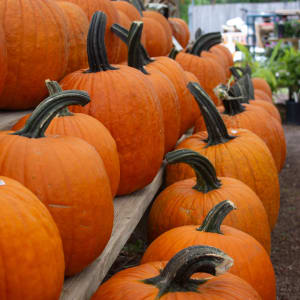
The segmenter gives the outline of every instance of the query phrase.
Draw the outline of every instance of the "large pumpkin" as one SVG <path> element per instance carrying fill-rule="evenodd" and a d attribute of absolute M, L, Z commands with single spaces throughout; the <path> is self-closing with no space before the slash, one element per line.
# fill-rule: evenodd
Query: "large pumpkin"
<path fill-rule="evenodd" d="M 136 69 L 122 65 L 110 65 L 107 59 L 104 42 L 104 36 L 106 20 L 105 14 L 101 12 L 96 12 L 92 20 L 88 37 L 88 47 L 89 69 L 75 72 L 70 74 L 62 80 L 61 84 L 64 89 L 74 89 L 85 90 L 90 94 L 92 101 L 83 108 L 73 107 L 72 111 L 86 113 L 101 121 L 111 133 L 117 144 L 120 161 L 120 182 L 118 194 L 128 194 L 142 188 L 151 182 L 156 175 L 162 163 L 164 151 L 164 132 L 161 107 L 154 90 L 147 78 Z"/>
<path fill-rule="evenodd" d="M 108 176 L 110 180 L 112 194 L 114 197 L 117 192 L 120 178 L 120 169 L 119 158 L 117 150 L 116 143 L 107 129 L 97 120 L 89 115 L 78 113 L 71 113 L 67 107 L 61 110 L 51 122 L 45 132 L 48 135 L 58 135 L 79 137 L 95 147 L 102 159 Z M 58 83 L 50 80 L 46 80 L 46 85 L 51 96 L 62 91 Z M 30 113 L 22 118 L 13 126 L 12 130 L 19 130 L 24 127 L 28 118 L 30 117 Z"/>
<path fill-rule="evenodd" d="M 224 200 L 211 209 L 200 226 L 194 225 L 188 225 L 175 228 L 164 233 L 151 243 L 147 249 L 142 259 L 141 264 L 153 261 L 165 261 L 169 260 L 178 252 L 190 246 L 203 245 L 217 247 L 232 257 L 234 261 L 234 266 L 230 269 L 230 273 L 238 276 L 248 282 L 260 295 L 264 300 L 276 300 L 276 286 L 275 275 L 269 255 L 263 247 L 258 243 L 256 239 L 242 231 L 226 225 L 222 225 L 224 219 L 230 211 L 236 208 L 232 201 Z"/>
<path fill-rule="evenodd" d="M 67 30 L 67 24 L 63 13 L 54 0 L 2 0 L 0 3 L 0 22 L 3 22 L 3 26 L 6 43 L 8 71 L 3 91 L 0 96 L 0 109 L 25 109 L 34 107 L 48 94 L 44 84 L 45 78 L 51 78 L 54 80 L 60 80 L 65 73 L 68 59 Z"/>
<path fill-rule="evenodd" d="M 159 194 L 155 200 L 150 212 L 148 222 L 148 229 L 150 241 L 154 239 L 166 231 L 179 226 L 188 225 L 201 224 L 209 210 L 222 201 L 230 198 L 240 208 L 226 218 L 225 224 L 231 226 L 247 233 L 252 236 L 263 245 L 266 250 L 270 253 L 270 232 L 267 214 L 260 200 L 257 196 L 247 185 L 236 179 L 228 177 L 217 177 L 215 169 L 209 161 L 203 156 L 193 151 L 185 149 L 180 149 L 167 154 L 166 158 L 169 164 L 182 163 L 186 164 L 193 169 L 196 178 L 192 178 L 176 182 L 168 187 Z"/>
<path fill-rule="evenodd" d="M 50 300 L 59 299 L 64 279 L 64 259 L 62 243 L 57 227 L 47 209 L 33 193 L 18 182 L 6 177 L 0 176 L 0 204 L 1 208 L 0 229 L 1 252 L 0 273 L 1 284 L 0 291 L 0 299 L 12 300 L 21 299 L 26 300 L 39 299 Z"/>
<path fill-rule="evenodd" d="M 7 55 L 5 38 L 3 29 L 1 23 L 0 24 L 0 95 L 1 93 L 3 88 L 7 73 Z"/>
<path fill-rule="evenodd" d="M 110 237 L 113 224 L 113 207 L 112 196 L 108 177 L 101 158 L 95 148 L 80 138 L 54 135 L 45 137 L 44 133 L 49 123 L 61 108 L 74 104 L 85 104 L 90 100 L 86 92 L 76 91 L 64 91 L 49 97 L 37 107 L 22 129 L 16 132 L 1 132 L 0 137 L 0 173 L 19 181 L 36 194 L 41 201 L 47 206 L 58 227 L 63 243 L 66 268 L 66 275 L 72 275 L 80 271 L 100 255 Z"/>
<path fill-rule="evenodd" d="M 215 167 L 217 175 L 236 178 L 248 185 L 258 195 L 264 206 L 268 215 L 271 228 L 273 228 L 276 222 L 279 210 L 280 200 L 278 173 L 272 156 L 268 148 L 262 140 L 250 131 L 243 129 L 227 129 L 215 106 L 198 84 L 189 83 L 189 88 L 199 103 L 206 124 L 207 132 L 200 132 L 186 139 L 178 145 L 176 149 L 191 149 L 207 157 Z M 177 181 L 194 176 L 192 168 L 183 164 L 178 164 L 167 167 L 166 181 L 168 185 Z"/>
<path fill-rule="evenodd" d="M 261 298 L 253 288 L 243 280 L 236 276 L 229 273 L 224 273 L 233 265 L 233 260 L 223 252 L 213 247 L 205 246 L 193 246 L 185 249 L 176 254 L 169 262 L 151 262 L 119 272 L 101 286 L 92 298 L 92 300 L 140 300 L 144 299 L 151 300 L 209 300 L 213 299 L 232 300 L 260 300 Z"/>
<path fill-rule="evenodd" d="M 57 4 L 63 11 L 66 17 L 68 25 L 68 38 L 69 50 L 68 63 L 67 68 L 65 74 L 70 73 L 79 69 L 86 68 L 88 64 L 87 58 L 86 47 L 86 40 L 88 31 L 89 23 L 86 15 L 81 8 L 77 5 L 70 2 L 58 1 Z"/>

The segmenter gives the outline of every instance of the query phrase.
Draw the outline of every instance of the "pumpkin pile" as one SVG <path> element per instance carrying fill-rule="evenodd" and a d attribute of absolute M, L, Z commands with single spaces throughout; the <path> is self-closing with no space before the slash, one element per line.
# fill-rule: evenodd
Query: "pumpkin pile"
<path fill-rule="evenodd" d="M 113 198 L 139 191 L 152 182 L 165 161 L 167 165 L 164 186 L 154 201 L 148 217 L 148 238 L 151 242 L 142 259 L 140 266 L 121 271 L 103 284 L 93 296 L 93 300 L 173 299 L 276 300 L 276 294 L 274 270 L 269 256 L 271 248 L 270 235 L 278 217 L 280 202 L 278 174 L 285 164 L 286 144 L 280 116 L 272 101 L 272 92 L 264 79 L 251 77 L 251 69 L 234 67 L 231 53 L 222 43 L 221 33 L 215 32 L 199 35 L 190 48 L 190 34 L 187 24 L 179 18 L 167 17 L 157 11 L 147 10 L 140 1 L 80 0 L 0 0 L 0 108 L 6 110 L 34 108 L 33 112 L 20 119 L 11 130 L 0 133 L 0 190 L 2 205 L 0 228 L 2 256 L 0 299 L 21 300 L 59 299 L 65 276 L 75 275 L 92 263 L 103 251 L 111 236 L 114 220 Z M 174 37 L 185 50 L 179 51 L 172 47 Z M 187 137 L 186 132 L 193 130 L 193 134 Z"/>

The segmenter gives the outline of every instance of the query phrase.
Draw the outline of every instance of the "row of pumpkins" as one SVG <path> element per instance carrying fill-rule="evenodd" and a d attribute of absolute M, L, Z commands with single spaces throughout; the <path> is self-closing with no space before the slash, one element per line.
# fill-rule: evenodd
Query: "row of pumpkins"
<path fill-rule="evenodd" d="M 153 204 L 149 218 L 149 238 L 152 242 L 143 258 L 141 266 L 121 272 L 100 287 L 92 299 L 174 299 L 178 297 L 195 299 L 201 290 L 210 299 L 215 288 L 219 299 L 276 299 L 274 272 L 270 260 L 270 233 L 276 222 L 279 209 L 279 192 L 278 173 L 284 164 L 286 147 L 279 114 L 272 102 L 271 90 L 263 79 L 251 79 L 251 69 L 234 68 L 231 54 L 221 44 L 220 33 L 210 33 L 199 37 L 192 47 L 181 52 L 171 51 L 170 57 L 157 55 L 166 55 L 171 47 L 155 54 L 151 51 L 163 42 L 162 36 L 168 26 L 161 26 L 159 34 L 148 34 L 146 17 L 130 18 L 130 14 L 137 9 L 127 2 L 112 2 L 100 0 L 70 1 L 79 4 L 91 20 L 87 35 L 80 30 L 70 39 L 69 44 L 82 34 L 86 40 L 86 56 L 88 68 L 79 70 L 82 56 L 78 54 L 79 46 L 70 47 L 69 59 L 75 66 L 60 82 L 45 80 L 49 96 L 36 107 L 32 114 L 24 117 L 8 132 L 0 133 L 0 168 L 1 176 L 0 187 L 2 206 L 1 236 L 3 257 L 0 299 L 58 299 L 61 292 L 64 276 L 71 276 L 81 271 L 101 254 L 111 235 L 113 223 L 113 196 L 129 194 L 144 187 L 152 181 L 160 168 L 164 157 L 168 162 L 166 173 L 166 189 L 162 191 Z M 44 94 L 44 88 L 39 89 L 41 80 L 48 78 L 60 80 L 65 73 L 60 56 L 63 52 L 56 49 L 55 44 L 60 42 L 56 33 L 60 21 L 52 11 L 60 2 L 45 0 L 38 5 L 39 0 L 19 2 L 0 0 L 0 11 L 9 14 L 3 20 L 6 39 L 8 70 L 0 100 L 4 109 L 32 107 L 39 103 Z M 41 22 L 41 26 L 23 25 L 20 35 L 14 34 L 7 23 L 15 21 L 20 11 L 25 15 L 17 22 Z M 127 26 L 112 19 L 112 12 L 104 10 L 108 6 L 128 16 L 131 22 Z M 114 44 L 114 40 L 123 42 L 129 52 L 119 62 L 113 52 L 122 49 Z M 167 20 L 156 12 L 144 12 L 144 16 L 172 24 L 176 20 Z M 175 146 L 180 136 L 193 126 L 196 133 Z M 30 48 L 32 43 L 48 49 L 48 54 L 38 55 Z M 188 40 L 188 32 L 175 37 L 186 47 Z M 34 34 L 34 29 L 41 30 L 44 24 L 49 36 Z M 45 17 L 51 7 L 54 26 Z M 212 279 L 212 275 L 224 274 L 235 261 L 230 272 Z M 50 70 L 59 69 L 62 73 L 56 77 Z M 78 15 L 71 15 L 69 20 L 78 21 Z M 150 263 L 172 259 L 167 263 Z M 23 11 L 18 7 L 19 3 L 24 4 Z M 180 20 L 172 28 L 180 27 Z M 32 9 L 41 10 L 33 15 Z M 26 37 L 27 29 L 32 33 Z M 234 81 L 228 81 L 232 74 Z"/>

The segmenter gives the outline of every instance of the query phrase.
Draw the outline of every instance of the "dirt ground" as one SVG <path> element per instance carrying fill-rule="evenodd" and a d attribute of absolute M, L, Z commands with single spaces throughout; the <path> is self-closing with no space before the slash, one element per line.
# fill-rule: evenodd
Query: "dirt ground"
<path fill-rule="evenodd" d="M 287 144 L 287 157 L 285 166 L 280 174 L 281 200 L 281 206 L 278 221 L 272 235 L 272 246 L 271 257 L 275 270 L 277 281 L 277 300 L 300 300 L 300 126 L 284 125 Z M 147 246 L 146 231 L 146 214 L 127 243 L 112 267 L 106 278 L 106 280 L 115 273 L 123 269 L 134 266 L 138 264 Z"/>

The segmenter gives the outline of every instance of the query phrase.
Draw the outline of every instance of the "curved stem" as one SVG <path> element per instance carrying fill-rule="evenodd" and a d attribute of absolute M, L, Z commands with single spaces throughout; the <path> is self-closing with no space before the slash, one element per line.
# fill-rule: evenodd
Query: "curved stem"
<path fill-rule="evenodd" d="M 219 189 L 221 186 L 221 181 L 217 177 L 216 172 L 214 167 L 208 159 L 196 152 L 191 150 L 185 149 L 180 149 L 167 153 L 165 157 L 169 164 L 181 163 L 185 163 L 192 167 L 196 175 L 196 185 L 192 188 L 203 193 L 207 193 L 213 190 Z"/>
<path fill-rule="evenodd" d="M 90 102 L 90 98 L 87 92 L 76 90 L 67 90 L 59 93 L 55 93 L 44 100 L 38 105 L 31 115 L 22 129 L 11 134 L 32 138 L 40 138 L 45 137 L 45 132 L 49 125 L 51 121 L 61 109 L 67 106 L 72 105 L 79 105 L 83 106 Z"/>
<path fill-rule="evenodd" d="M 220 228 L 225 218 L 232 210 L 236 209 L 236 207 L 233 202 L 232 202 L 228 200 L 224 200 L 211 209 L 205 218 L 202 224 L 197 230 L 200 231 L 214 233 L 222 234 L 221 230 Z"/>
<path fill-rule="evenodd" d="M 233 76 L 235 79 L 235 80 L 239 80 L 237 79 L 241 78 L 242 75 L 240 74 L 237 67 L 230 67 L 230 71 Z"/>
<path fill-rule="evenodd" d="M 248 73 L 237 80 L 235 84 L 231 86 L 229 92 L 231 96 L 236 97 L 242 97 L 241 102 L 244 103 L 249 103 L 250 98 L 251 99 L 254 99 L 254 90 L 252 81 Z"/>
<path fill-rule="evenodd" d="M 192 54 L 199 56 L 200 56 L 202 51 L 206 50 L 206 43 L 210 42 L 213 40 L 218 41 L 219 44 L 221 41 L 221 36 L 220 32 L 213 32 L 201 36 L 196 40 L 192 48 L 191 53 Z"/>
<path fill-rule="evenodd" d="M 107 56 L 105 44 L 104 40 L 105 36 L 106 20 L 106 15 L 100 11 L 96 11 L 93 16 L 90 25 L 88 33 L 87 42 L 87 49 L 89 68 L 88 72 L 93 73 L 102 71 L 113 70 L 117 69 L 109 64 Z"/>
<path fill-rule="evenodd" d="M 147 284 L 154 285 L 160 290 L 156 298 L 158 299 L 167 293 L 185 291 L 197 292 L 199 286 L 208 280 L 192 280 L 190 277 L 195 273 L 201 272 L 213 275 L 220 275 L 225 273 L 233 264 L 233 259 L 220 250 L 216 248 L 208 246 L 193 246 L 184 249 L 177 253 L 167 264 L 158 276 L 142 281 Z"/>
<path fill-rule="evenodd" d="M 145 69 L 144 67 L 143 60 L 140 53 L 141 53 L 140 48 L 141 43 L 140 42 L 141 37 L 143 28 L 143 23 L 141 22 L 136 21 L 132 23 L 129 33 L 128 38 L 129 43 L 128 50 L 128 66 L 135 68 L 139 70 L 145 74 L 149 74 Z"/>
<path fill-rule="evenodd" d="M 170 52 L 168 56 L 170 58 L 174 60 L 176 60 L 176 57 L 180 51 L 179 51 L 174 47 L 173 47 Z"/>
<path fill-rule="evenodd" d="M 194 97 L 198 104 L 203 116 L 206 126 L 208 134 L 207 145 L 206 147 L 219 144 L 228 142 L 230 140 L 234 139 L 235 137 L 229 135 L 226 127 L 218 111 L 215 106 L 206 93 L 200 86 L 198 83 L 194 82 L 194 83 L 190 82 L 188 85 L 188 88 Z"/>
<path fill-rule="evenodd" d="M 131 0 L 131 4 L 137 9 L 141 16 L 143 16 L 143 11 L 145 11 L 145 8 L 143 3 L 141 2 L 143 1 L 135 0 Z"/>
<path fill-rule="evenodd" d="M 52 81 L 48 79 L 45 82 L 47 88 L 50 96 L 60 92 L 62 92 L 62 88 L 60 86 L 57 81 Z M 73 113 L 69 111 L 68 107 L 63 107 L 58 113 L 58 117 L 73 116 L 75 115 Z"/>

